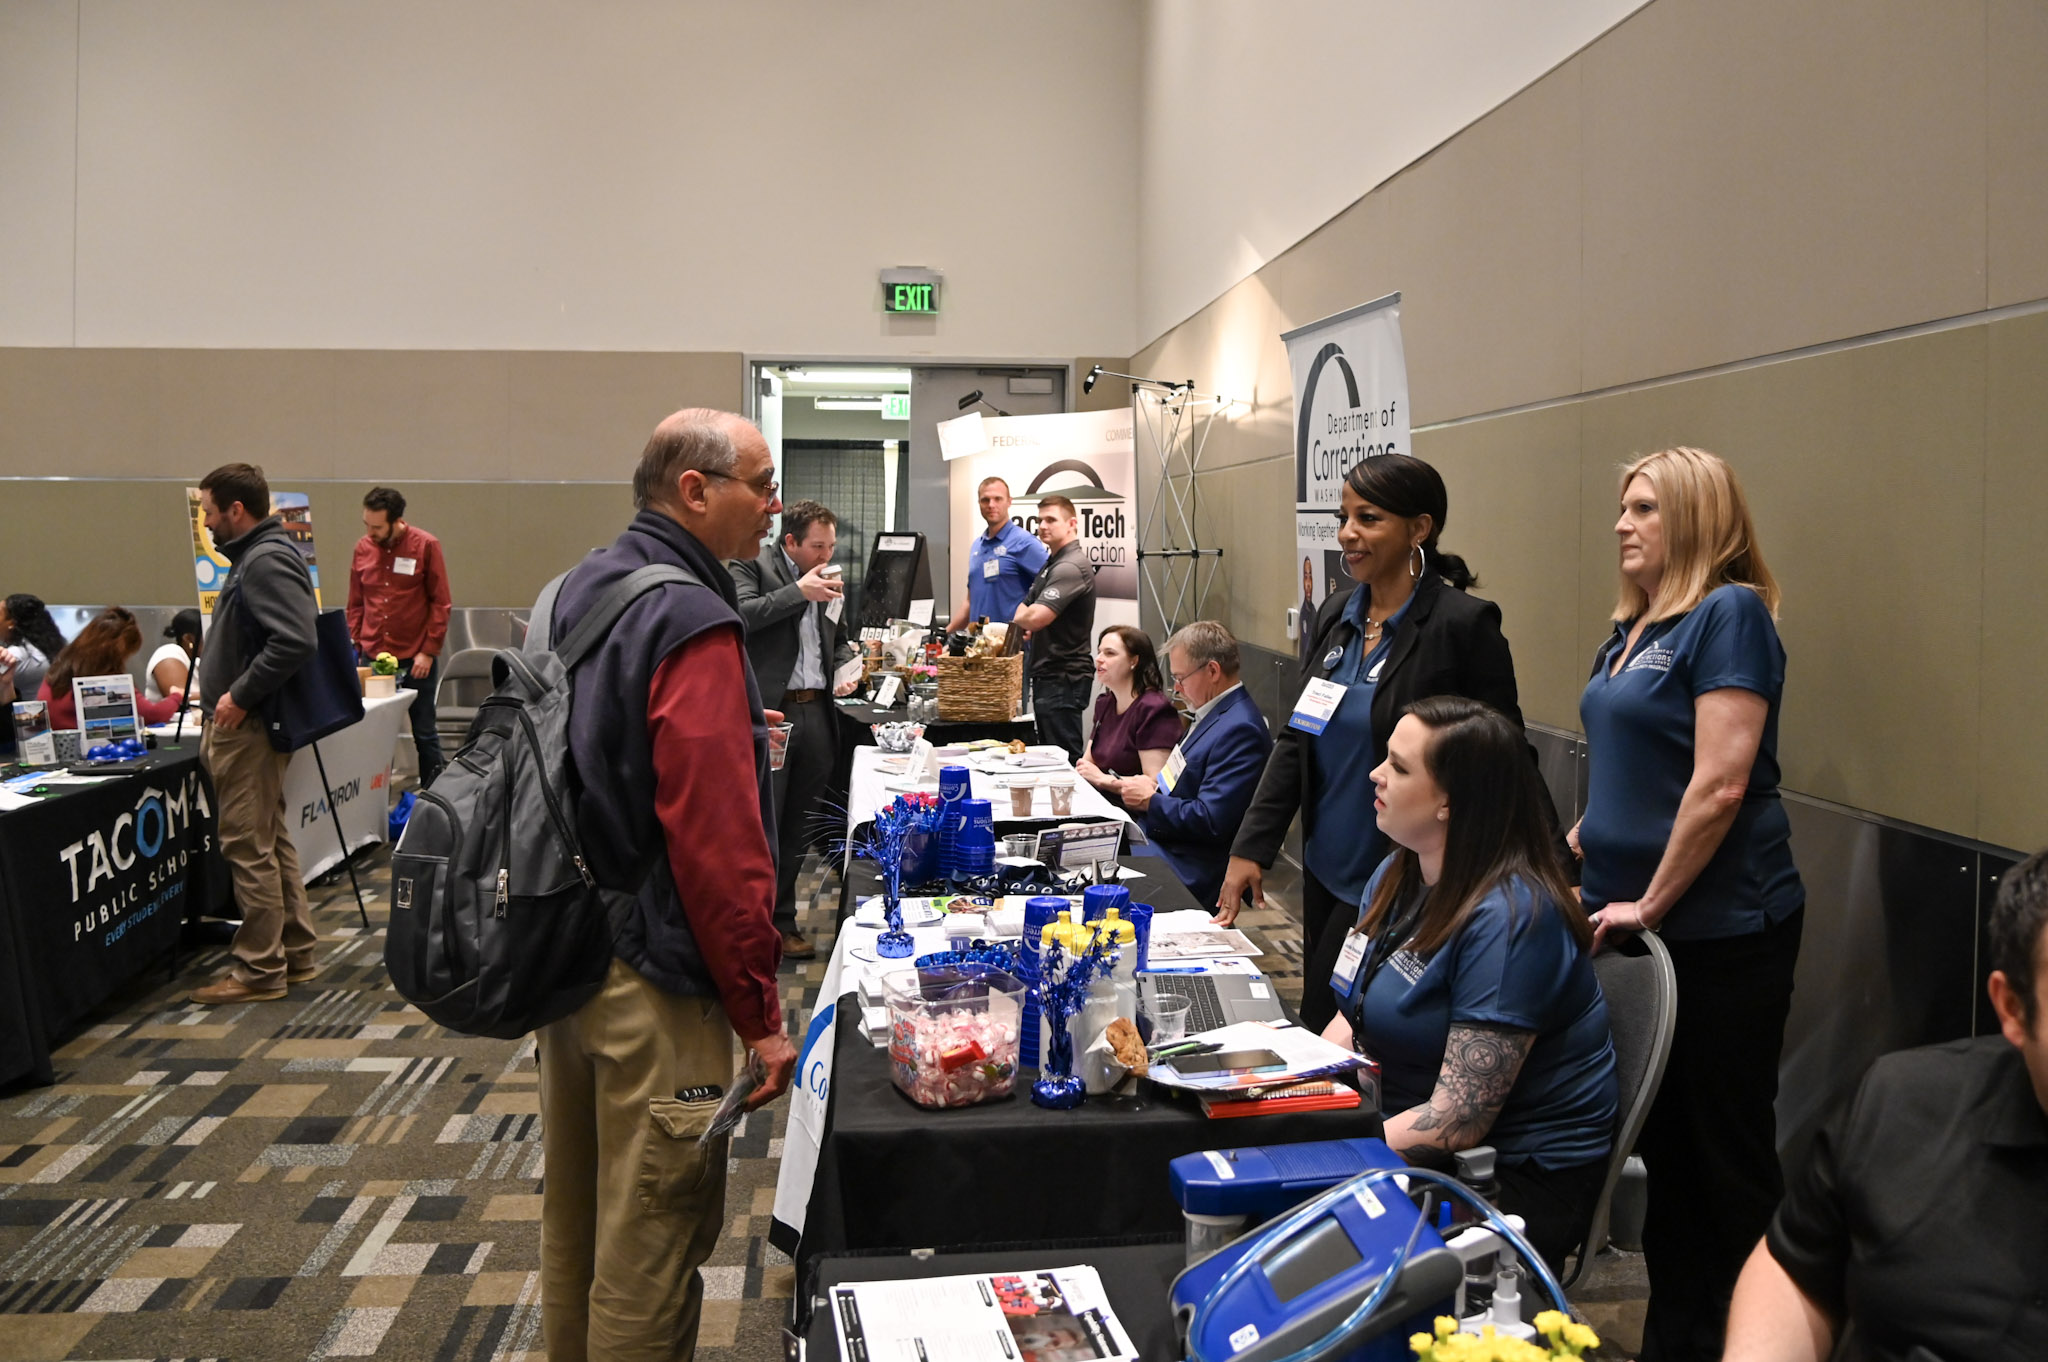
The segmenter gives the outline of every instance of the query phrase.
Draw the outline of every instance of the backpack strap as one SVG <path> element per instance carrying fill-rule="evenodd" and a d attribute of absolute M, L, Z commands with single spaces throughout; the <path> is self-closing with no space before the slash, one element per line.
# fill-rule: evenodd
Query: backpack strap
<path fill-rule="evenodd" d="M 529 653 L 549 652 L 552 639 L 552 616 L 561 587 L 573 570 L 572 568 L 554 577 L 545 584 L 531 609 L 523 651 Z"/>
<path fill-rule="evenodd" d="M 573 670 L 603 639 L 631 603 L 648 592 L 668 584 L 704 586 L 700 578 L 686 568 L 669 564 L 649 564 L 635 570 L 612 585 L 554 652 L 566 670 Z"/>

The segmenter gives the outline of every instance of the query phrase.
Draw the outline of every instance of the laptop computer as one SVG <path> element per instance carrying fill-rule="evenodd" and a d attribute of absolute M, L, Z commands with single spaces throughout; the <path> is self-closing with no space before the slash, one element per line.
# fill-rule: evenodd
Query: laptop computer
<path fill-rule="evenodd" d="M 1240 1022 L 1281 1020 L 1286 1015 L 1270 980 L 1239 975 L 1146 974 L 1139 974 L 1140 997 L 1146 1005 L 1159 996 L 1183 997 L 1191 1003 L 1186 1029 L 1189 1035 Z"/>

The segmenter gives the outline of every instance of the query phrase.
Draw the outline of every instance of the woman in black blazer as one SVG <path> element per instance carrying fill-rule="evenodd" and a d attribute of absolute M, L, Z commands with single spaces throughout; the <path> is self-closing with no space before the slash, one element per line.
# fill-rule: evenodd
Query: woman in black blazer
<path fill-rule="evenodd" d="M 1342 935 L 1354 918 L 1366 882 L 1389 848 L 1376 822 L 1371 770 L 1386 759 L 1388 738 L 1407 704 L 1432 695 L 1457 695 L 1487 703 L 1521 726 L 1513 665 L 1497 605 L 1464 593 L 1477 580 L 1462 560 L 1437 548 L 1447 513 L 1447 493 L 1439 473 L 1424 461 L 1398 454 L 1367 458 L 1352 468 L 1343 488 L 1338 537 L 1347 571 L 1358 585 L 1328 598 L 1317 611 L 1317 630 L 1301 698 L 1288 725 L 1279 731 L 1262 779 L 1237 835 L 1217 906 L 1219 922 L 1233 922 L 1244 895 L 1263 908 L 1262 871 L 1273 863 L 1297 809 L 1303 813 L 1303 1021 L 1319 1031 L 1335 1012 L 1328 981 Z M 1335 705 L 1320 733 L 1306 707 L 1319 694 Z"/>

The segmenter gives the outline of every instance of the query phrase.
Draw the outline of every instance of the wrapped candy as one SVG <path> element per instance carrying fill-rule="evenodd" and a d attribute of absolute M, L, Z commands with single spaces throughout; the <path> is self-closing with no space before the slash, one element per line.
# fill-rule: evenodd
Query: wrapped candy
<path fill-rule="evenodd" d="M 941 1108 L 966 1106 L 1009 1095 L 1016 1080 L 1023 985 L 1007 973 L 970 966 L 909 971 L 886 978 L 884 989 L 892 1017 L 889 1050 L 893 1082 L 905 1095 L 922 1107 Z"/>

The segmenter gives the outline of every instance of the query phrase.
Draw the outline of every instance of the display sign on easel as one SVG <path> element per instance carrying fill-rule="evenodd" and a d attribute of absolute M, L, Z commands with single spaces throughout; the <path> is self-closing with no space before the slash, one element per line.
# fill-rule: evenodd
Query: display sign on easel
<path fill-rule="evenodd" d="M 203 627 L 210 626 L 218 595 L 232 565 L 220 551 L 205 523 L 200 489 L 188 486 L 188 517 L 193 546 L 198 595 Z M 309 496 L 303 493 L 273 492 L 271 514 L 277 516 L 311 575 L 317 609 L 321 603 L 319 572 L 312 528 Z"/>
<path fill-rule="evenodd" d="M 72 685 L 82 748 L 88 750 L 97 745 L 140 737 L 141 729 L 133 677 L 123 674 L 73 678 Z"/>

